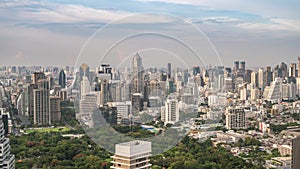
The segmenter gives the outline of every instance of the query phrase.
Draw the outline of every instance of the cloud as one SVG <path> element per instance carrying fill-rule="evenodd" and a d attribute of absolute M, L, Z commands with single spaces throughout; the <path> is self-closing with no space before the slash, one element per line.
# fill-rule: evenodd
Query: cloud
<path fill-rule="evenodd" d="M 277 31 L 283 31 L 296 32 L 300 32 L 300 21 L 298 20 L 287 19 L 277 18 L 271 18 L 267 19 L 267 22 L 246 22 L 238 24 L 237 27 L 244 29 L 246 29 L 252 31 L 262 32 Z"/>
<path fill-rule="evenodd" d="M 65 4 L 49 4 L 48 3 L 47 8 L 40 8 L 33 10 L 28 10 L 20 11 L 19 15 L 21 18 L 30 19 L 41 22 L 52 23 L 64 23 L 85 22 L 109 22 L 113 20 L 119 19 L 126 16 L 130 15 L 130 13 L 122 11 L 105 9 L 96 9 L 79 5 Z"/>
<path fill-rule="evenodd" d="M 238 11 L 244 13 L 249 13 L 265 17 L 270 17 L 291 18 L 295 18 L 300 19 L 300 16 L 298 15 L 299 11 L 298 6 L 300 5 L 300 1 L 285 1 L 277 0 L 269 1 L 253 0 L 249 1 L 241 0 L 136 0 L 134 1 L 143 2 L 157 2 L 173 4 L 184 5 L 196 6 L 212 10 L 227 11 Z"/>
<path fill-rule="evenodd" d="M 193 23 L 212 24 L 235 24 L 233 25 L 240 23 L 244 22 L 243 21 L 239 19 L 229 17 L 225 16 L 220 16 L 218 17 L 214 17 L 198 18 L 199 19 L 193 18 L 188 19 Z"/>

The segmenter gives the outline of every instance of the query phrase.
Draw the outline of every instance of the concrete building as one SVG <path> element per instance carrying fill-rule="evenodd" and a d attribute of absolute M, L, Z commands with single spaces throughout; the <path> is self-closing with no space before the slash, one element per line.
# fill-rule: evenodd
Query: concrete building
<path fill-rule="evenodd" d="M 178 100 L 176 99 L 167 99 L 165 103 L 164 109 L 165 110 L 161 112 L 161 120 L 166 123 L 164 124 L 170 123 L 174 123 L 179 121 L 179 107 Z"/>
<path fill-rule="evenodd" d="M 61 120 L 61 116 L 60 101 L 61 101 L 60 97 L 56 96 L 50 96 L 50 112 L 51 122 L 56 122 Z"/>
<path fill-rule="evenodd" d="M 276 102 L 281 101 L 282 99 L 282 79 L 280 78 L 276 78 L 275 81 L 272 82 L 268 91 L 266 95 L 268 97 L 264 98 L 269 101 Z"/>
<path fill-rule="evenodd" d="M 291 156 L 292 154 L 292 146 L 288 145 L 279 145 L 278 148 L 278 150 L 281 156 Z"/>
<path fill-rule="evenodd" d="M 243 108 L 238 108 L 228 107 L 225 114 L 226 116 L 226 127 L 228 130 L 233 129 L 242 129 L 246 128 L 245 119 L 245 112 Z"/>
<path fill-rule="evenodd" d="M 151 142 L 142 141 L 136 140 L 137 141 L 133 141 L 117 144 L 116 143 L 115 150 L 115 155 L 110 158 L 114 159 L 110 162 L 114 165 L 111 166 L 112 169 L 149 169 L 152 165 L 151 163 L 150 165 L 151 148 Z"/>
<path fill-rule="evenodd" d="M 91 88 L 90 83 L 87 77 L 88 76 L 83 76 L 83 78 L 81 82 L 80 88 L 81 90 L 80 89 L 81 93 L 80 91 L 81 97 L 85 95 L 90 93 L 91 92 Z"/>
<path fill-rule="evenodd" d="M 143 95 L 143 84 L 144 80 L 143 63 L 142 59 L 138 53 L 136 53 L 135 57 L 134 55 L 132 62 L 133 72 L 132 76 L 133 75 L 132 81 L 133 85 L 133 89 L 132 93 L 142 93 Z"/>
<path fill-rule="evenodd" d="M 76 118 L 80 120 L 86 125 L 90 127 L 93 127 L 93 121 L 92 116 L 95 110 L 97 110 L 96 96 L 93 94 L 86 94 L 88 95 L 83 95 L 81 99 L 80 98 L 79 107 L 79 117 L 77 116 Z"/>
<path fill-rule="evenodd" d="M 3 169 L 14 169 L 15 167 L 15 158 L 14 154 L 11 154 L 11 149 L 9 143 L 10 143 L 9 138 L 6 138 L 4 132 L 5 134 L 3 123 L 1 118 L 0 121 L 0 168 Z"/>
<path fill-rule="evenodd" d="M 49 89 L 49 85 L 48 80 L 44 79 L 42 79 L 37 82 L 38 83 L 38 87 L 37 89 L 33 89 L 33 118 L 34 124 L 42 125 L 46 125 L 51 124 L 50 106 Z"/>
<path fill-rule="evenodd" d="M 144 106 L 143 103 L 143 95 L 139 93 L 136 93 L 132 94 L 131 102 L 132 106 L 132 113 L 135 117 L 136 116 L 138 115 L 140 111 L 142 111 Z"/>

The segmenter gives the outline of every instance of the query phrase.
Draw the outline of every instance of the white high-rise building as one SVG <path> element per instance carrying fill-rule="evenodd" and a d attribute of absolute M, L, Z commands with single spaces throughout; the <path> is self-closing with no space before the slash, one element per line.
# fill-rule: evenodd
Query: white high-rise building
<path fill-rule="evenodd" d="M 111 103 L 114 104 L 111 106 L 116 107 L 117 111 L 117 124 L 122 124 L 123 121 L 127 119 L 129 119 L 129 115 L 131 112 L 131 102 L 129 101 L 125 102 L 115 102 Z"/>
<path fill-rule="evenodd" d="M 282 86 L 282 98 L 285 100 L 296 100 L 296 85 L 293 83 L 283 83 Z"/>
<path fill-rule="evenodd" d="M 80 116 L 76 118 L 79 119 L 88 126 L 91 127 L 93 127 L 93 121 L 92 116 L 95 110 L 97 110 L 97 100 L 95 95 L 93 94 L 86 94 L 85 96 L 84 94 L 80 100 L 79 105 L 79 114 Z"/>
<path fill-rule="evenodd" d="M 174 123 L 179 121 L 179 107 L 178 100 L 176 99 L 167 99 L 165 103 L 165 106 L 164 111 L 161 112 L 161 120 L 166 123 L 164 124 L 170 123 Z"/>
<path fill-rule="evenodd" d="M 151 149 L 151 142 L 135 140 L 135 141 L 126 142 L 124 143 L 116 144 L 115 149 L 115 155 L 110 158 L 114 159 L 110 162 L 113 164 L 110 168 L 115 169 L 149 169 L 153 165 L 150 163 Z"/>
<path fill-rule="evenodd" d="M 15 158 L 14 154 L 11 154 L 11 150 L 9 142 L 9 138 L 6 138 L 4 133 L 5 133 L 3 124 L 2 119 L 1 117 L 0 120 L 0 168 L 3 169 L 14 169 L 15 167 Z"/>
<path fill-rule="evenodd" d="M 259 69 L 258 74 L 258 87 L 261 88 L 262 92 L 263 91 L 266 85 L 265 83 L 264 76 L 265 73 L 263 69 L 261 69 L 263 68 Z"/>
<path fill-rule="evenodd" d="M 90 93 L 91 91 L 91 86 L 89 81 L 87 77 L 85 76 L 84 76 L 81 82 L 81 87 L 80 85 L 81 89 L 81 94 L 80 92 L 81 96 L 81 97 L 85 95 Z"/>

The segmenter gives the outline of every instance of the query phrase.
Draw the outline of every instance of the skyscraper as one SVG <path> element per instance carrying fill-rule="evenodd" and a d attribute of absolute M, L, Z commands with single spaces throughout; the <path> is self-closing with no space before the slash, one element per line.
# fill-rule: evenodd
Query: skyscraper
<path fill-rule="evenodd" d="M 251 83 L 255 86 L 253 87 L 258 87 L 258 73 L 256 72 L 252 72 L 251 75 Z"/>
<path fill-rule="evenodd" d="M 167 71 L 168 75 L 168 78 L 171 78 L 171 63 L 168 63 L 167 68 L 168 66 L 168 73 Z"/>
<path fill-rule="evenodd" d="M 59 74 L 59 85 L 60 85 L 62 89 L 66 87 L 66 76 L 64 70 L 62 69 Z"/>
<path fill-rule="evenodd" d="M 50 106 L 49 89 L 49 84 L 47 80 L 46 79 L 42 79 L 37 82 L 38 87 L 37 89 L 33 89 L 33 116 L 34 124 L 43 125 L 51 124 Z"/>
<path fill-rule="evenodd" d="M 37 84 L 37 82 L 41 79 L 45 79 L 46 77 L 44 73 L 42 72 L 35 72 L 33 75 L 33 84 Z"/>
<path fill-rule="evenodd" d="M 239 68 L 239 61 L 235 61 L 234 64 L 234 69 L 233 67 L 234 75 L 236 78 Z"/>
<path fill-rule="evenodd" d="M 167 99 L 165 105 L 164 111 L 161 112 L 161 120 L 166 123 L 164 124 L 170 123 L 174 123 L 179 121 L 179 110 L 178 101 L 175 99 Z"/>
<path fill-rule="evenodd" d="M 109 90 L 109 85 L 108 80 L 105 79 L 101 81 L 100 84 L 100 101 L 99 105 L 102 106 L 106 104 L 107 102 L 111 101 L 111 97 L 109 96 L 111 96 Z"/>
<path fill-rule="evenodd" d="M 246 62 L 245 61 L 241 61 L 240 64 L 240 69 L 243 71 L 247 70 L 246 69 Z"/>
<path fill-rule="evenodd" d="M 87 77 L 85 75 L 82 80 L 80 85 L 81 89 L 80 91 L 81 97 L 82 99 L 82 95 L 83 96 L 87 94 L 90 93 L 91 89 L 91 86 L 89 81 Z"/>
<path fill-rule="evenodd" d="M 3 123 L 1 117 L 0 120 L 0 152 L 0 168 L 3 169 L 14 169 L 15 167 L 15 158 L 14 154 L 11 154 L 11 149 L 9 143 L 9 138 L 6 138 L 4 132 L 5 132 L 4 129 Z"/>
<path fill-rule="evenodd" d="M 300 56 L 298 56 L 298 78 L 300 78 Z"/>
<path fill-rule="evenodd" d="M 260 68 L 258 72 L 258 87 L 263 91 L 266 85 L 265 83 L 264 76 L 265 78 L 264 74 L 265 74 L 264 70 Z"/>
<path fill-rule="evenodd" d="M 136 93 L 143 93 L 143 64 L 142 59 L 138 53 L 136 53 L 136 54 L 133 58 L 132 62 L 133 70 L 133 91 L 131 92 Z"/>
<path fill-rule="evenodd" d="M 50 96 L 50 110 L 51 122 L 56 122 L 61 120 L 61 116 L 60 103 L 61 98 L 57 96 Z"/>
<path fill-rule="evenodd" d="M 137 116 L 139 112 L 143 110 L 144 105 L 143 104 L 143 95 L 139 93 L 135 93 L 133 94 L 132 95 L 131 101 L 132 103 L 132 114 L 135 116 Z"/>
<path fill-rule="evenodd" d="M 296 77 L 296 63 L 291 63 L 289 69 L 289 77 Z"/>

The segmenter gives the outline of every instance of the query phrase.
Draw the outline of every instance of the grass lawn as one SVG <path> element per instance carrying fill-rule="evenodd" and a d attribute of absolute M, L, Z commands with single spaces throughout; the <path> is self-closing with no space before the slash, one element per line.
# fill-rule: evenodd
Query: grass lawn
<path fill-rule="evenodd" d="M 71 130 L 67 127 L 55 127 L 53 128 L 43 128 L 27 129 L 26 128 L 25 133 L 40 132 L 63 132 Z"/>

